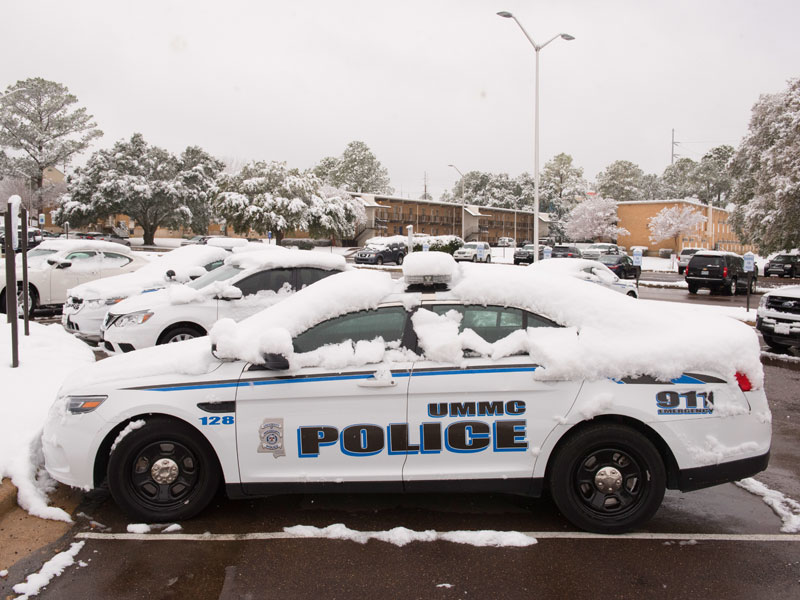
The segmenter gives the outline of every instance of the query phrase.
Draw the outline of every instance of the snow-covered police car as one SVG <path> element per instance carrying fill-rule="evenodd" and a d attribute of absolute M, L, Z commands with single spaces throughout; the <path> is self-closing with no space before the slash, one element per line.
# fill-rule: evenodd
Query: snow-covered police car
<path fill-rule="evenodd" d="M 457 266 L 447 254 L 411 253 L 404 263 L 404 280 L 393 280 L 387 272 L 353 270 L 333 275 L 240 322 L 220 320 L 207 338 L 151 348 L 103 360 L 73 375 L 61 388 L 42 433 L 46 467 L 55 480 L 88 489 L 107 481 L 115 501 L 134 518 L 152 522 L 189 518 L 205 508 L 221 484 L 235 498 L 306 492 L 501 492 L 537 496 L 548 490 L 561 512 L 576 526 L 594 532 L 619 533 L 639 526 L 657 511 L 666 488 L 692 490 L 750 476 L 767 467 L 772 431 L 756 335 L 748 326 L 725 317 L 697 317 L 678 309 L 649 307 L 623 295 L 558 274 L 508 266 Z"/>

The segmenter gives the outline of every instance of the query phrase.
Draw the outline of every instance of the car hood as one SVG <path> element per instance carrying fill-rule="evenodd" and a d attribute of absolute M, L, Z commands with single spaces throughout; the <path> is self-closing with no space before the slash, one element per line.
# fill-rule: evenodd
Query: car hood
<path fill-rule="evenodd" d="M 771 291 L 766 294 L 768 296 L 776 296 L 794 298 L 800 299 L 800 285 L 795 286 L 788 286 L 779 288 Z"/>
<path fill-rule="evenodd" d="M 145 310 L 150 310 L 165 306 L 170 304 L 169 290 L 165 289 L 159 289 L 151 292 L 147 291 L 127 298 L 114 306 L 112 312 L 115 314 L 125 314 Z"/>

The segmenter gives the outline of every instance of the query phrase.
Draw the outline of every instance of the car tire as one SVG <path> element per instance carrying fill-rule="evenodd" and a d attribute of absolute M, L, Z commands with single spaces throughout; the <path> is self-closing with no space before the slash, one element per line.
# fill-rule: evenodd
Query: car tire
<path fill-rule="evenodd" d="M 698 290 L 698 286 L 694 284 L 689 283 L 688 286 L 688 290 L 690 294 L 697 294 Z"/>
<path fill-rule="evenodd" d="M 383 257 L 379 256 L 376 259 L 376 264 L 379 265 L 383 265 Z"/>
<path fill-rule="evenodd" d="M 663 461 L 653 443 L 636 430 L 618 424 L 600 424 L 587 427 L 570 436 L 558 450 L 549 469 L 549 483 L 551 496 L 559 510 L 572 524 L 586 531 L 605 534 L 617 534 L 629 531 L 652 517 L 661 504 L 666 486 L 666 472 Z"/>
<path fill-rule="evenodd" d="M 491 256 L 487 256 L 485 260 L 486 263 L 491 263 Z"/>
<path fill-rule="evenodd" d="M 473 254 L 471 261 L 473 262 L 477 262 L 477 254 L 475 254 L 474 256 Z"/>
<path fill-rule="evenodd" d="M 206 439 L 186 424 L 170 419 L 155 417 L 147 419 L 144 426 L 127 433 L 110 454 L 107 473 L 109 489 L 116 503 L 133 519 L 143 522 L 162 522 L 183 520 L 193 517 L 205 508 L 216 494 L 220 481 L 220 467 L 215 453 Z M 156 463 L 162 468 L 156 472 Z"/>
<path fill-rule="evenodd" d="M 521 262 L 522 261 L 514 260 L 514 265 L 519 265 Z"/>
<path fill-rule="evenodd" d="M 731 296 L 735 296 L 737 292 L 737 282 L 736 278 L 732 278 L 730 282 L 723 288 L 723 294 Z"/>
<path fill-rule="evenodd" d="M 764 340 L 768 347 L 777 352 L 784 352 L 788 350 L 789 346 L 778 342 L 773 338 L 771 336 L 767 335 L 762 332 L 762 336 Z"/>
<path fill-rule="evenodd" d="M 200 328 L 189 325 L 182 325 L 177 327 L 169 328 L 160 335 L 156 345 L 159 345 L 183 341 L 206 335 Z"/>
<path fill-rule="evenodd" d="M 638 296 L 636 292 L 631 290 L 632 291 L 627 292 L 626 295 L 633 298 L 638 298 Z"/>
<path fill-rule="evenodd" d="M 403 264 L 404 259 L 404 255 L 403 254 L 399 254 L 396 260 L 396 263 L 398 266 Z"/>
<path fill-rule="evenodd" d="M 752 294 L 756 293 L 756 291 L 757 279 L 754 277 L 750 280 L 749 285 L 749 293 Z"/>
<path fill-rule="evenodd" d="M 684 273 L 685 267 L 680 267 L 679 265 L 678 270 L 679 275 L 682 275 Z"/>

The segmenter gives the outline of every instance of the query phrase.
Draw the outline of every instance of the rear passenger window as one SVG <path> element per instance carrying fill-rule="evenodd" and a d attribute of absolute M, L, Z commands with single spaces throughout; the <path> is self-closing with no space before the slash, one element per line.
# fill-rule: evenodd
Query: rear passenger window
<path fill-rule="evenodd" d="M 301 289 L 335 273 L 339 271 L 335 271 L 312 268 L 301 268 L 297 270 L 297 289 Z"/>
<path fill-rule="evenodd" d="M 463 315 L 459 329 L 460 333 L 466 329 L 471 329 L 489 343 L 493 343 L 520 329 L 525 329 L 529 327 L 552 327 L 557 325 L 550 320 L 520 309 L 495 306 L 459 305 L 449 305 L 444 304 L 428 307 L 431 311 L 439 315 L 443 315 L 453 309 Z"/>
<path fill-rule="evenodd" d="M 256 273 L 234 284 L 237 287 L 242 290 L 244 296 L 254 294 L 260 291 L 268 291 L 279 292 L 286 284 L 291 288 L 293 281 L 293 269 L 272 269 Z"/>

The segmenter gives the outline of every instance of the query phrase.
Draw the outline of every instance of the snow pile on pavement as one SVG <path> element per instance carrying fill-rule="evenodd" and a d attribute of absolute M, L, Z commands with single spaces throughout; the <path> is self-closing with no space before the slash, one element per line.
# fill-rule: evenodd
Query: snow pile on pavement
<path fill-rule="evenodd" d="M 371 539 L 382 541 L 401 547 L 413 542 L 424 542 L 447 541 L 481 547 L 523 547 L 537 544 L 537 539 L 519 532 L 506 532 L 489 530 L 438 532 L 434 530 L 416 531 L 401 527 L 396 527 L 390 530 L 369 532 L 353 530 L 340 523 L 321 528 L 301 525 L 283 528 L 285 532 L 302 538 L 322 538 L 353 541 L 364 545 Z"/>
<path fill-rule="evenodd" d="M 9 477 L 18 489 L 17 503 L 34 516 L 71 522 L 69 515 L 61 509 L 47 506 L 47 494 L 56 485 L 44 470 L 41 443 L 41 432 L 49 409 L 55 399 L 58 388 L 67 375 L 85 365 L 95 362 L 94 354 L 88 346 L 63 330 L 60 325 L 45 326 L 34 322 L 30 323 L 30 337 L 22 334 L 22 322 L 19 323 L 19 368 L 11 369 L 11 326 L 4 322 L 0 325 L 0 371 L 4 394 L 0 425 L 0 477 Z"/>
<path fill-rule="evenodd" d="M 14 592 L 21 595 L 16 598 L 16 600 L 26 600 L 31 596 L 35 596 L 55 577 L 61 575 L 66 568 L 74 564 L 74 558 L 86 543 L 83 541 L 70 544 L 70 549 L 57 554 L 43 565 L 39 572 L 28 575 L 25 582 L 14 585 L 13 588 Z"/>
<path fill-rule="evenodd" d="M 800 532 L 800 503 L 786 496 L 781 492 L 768 488 L 767 486 L 753 478 L 747 478 L 734 483 L 740 487 L 756 495 L 760 496 L 767 505 L 780 517 L 783 522 L 780 532 L 789 533 L 796 533 Z"/>

